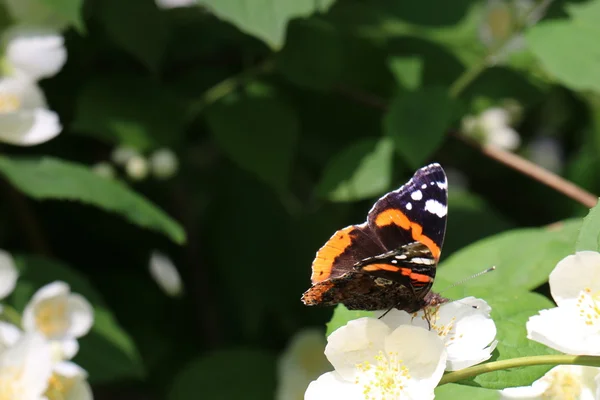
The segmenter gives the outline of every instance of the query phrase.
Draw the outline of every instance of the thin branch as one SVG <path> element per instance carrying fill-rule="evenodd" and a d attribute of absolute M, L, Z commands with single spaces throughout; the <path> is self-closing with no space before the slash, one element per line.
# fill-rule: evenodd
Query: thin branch
<path fill-rule="evenodd" d="M 478 142 L 459 134 L 454 135 L 465 143 L 479 150 L 482 154 L 540 182 L 546 185 L 589 208 L 594 207 L 598 201 L 598 197 L 573 183 L 546 169 L 518 155 L 493 146 L 479 144 Z M 382 99 L 374 95 L 355 90 L 347 87 L 339 87 L 338 92 L 351 99 L 367 106 L 385 111 L 387 111 L 388 107 L 387 103 Z"/>
<path fill-rule="evenodd" d="M 598 197 L 573 183 L 546 169 L 530 161 L 515 154 L 494 146 L 480 144 L 472 139 L 466 137 L 457 133 L 455 137 L 475 148 L 488 157 L 524 174 L 546 185 L 580 203 L 588 208 L 594 207 L 598 201 Z"/>
<path fill-rule="evenodd" d="M 222 81 L 213 86 L 209 89 L 205 91 L 201 98 L 191 103 L 189 110 L 190 118 L 201 112 L 207 106 L 216 102 L 235 90 L 246 81 L 251 78 L 268 72 L 272 70 L 274 65 L 273 61 L 269 59 L 269 60 L 263 62 L 245 70 Z"/>

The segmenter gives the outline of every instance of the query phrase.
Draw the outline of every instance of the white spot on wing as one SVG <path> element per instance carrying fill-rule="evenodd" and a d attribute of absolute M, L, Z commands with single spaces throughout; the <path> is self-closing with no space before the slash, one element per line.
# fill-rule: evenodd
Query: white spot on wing
<path fill-rule="evenodd" d="M 404 254 L 400 254 L 402 255 L 396 255 L 395 258 L 398 259 L 402 260 L 407 258 L 408 257 Z"/>
<path fill-rule="evenodd" d="M 432 259 L 428 258 L 413 258 L 409 260 L 411 263 L 427 265 L 432 265 L 436 262 Z"/>
<path fill-rule="evenodd" d="M 447 207 L 444 205 L 435 200 L 431 199 L 426 201 L 425 206 L 425 210 L 431 213 L 436 215 L 441 218 L 447 215 Z"/>
<path fill-rule="evenodd" d="M 398 261 L 394 259 L 395 260 L 391 260 L 392 265 L 393 264 L 397 264 L 398 262 Z"/>
<path fill-rule="evenodd" d="M 421 189 L 426 189 L 427 188 L 427 184 L 423 184 L 421 187 Z"/>
<path fill-rule="evenodd" d="M 412 204 L 409 202 L 408 202 L 405 207 L 406 207 L 407 210 L 412 210 Z"/>
<path fill-rule="evenodd" d="M 438 187 L 443 190 L 447 189 L 448 185 L 447 186 L 447 181 L 443 181 L 445 182 L 436 182 Z"/>
<path fill-rule="evenodd" d="M 423 197 L 423 195 L 421 191 L 419 190 L 417 190 L 411 193 L 411 198 L 416 201 L 418 201 L 422 199 Z"/>

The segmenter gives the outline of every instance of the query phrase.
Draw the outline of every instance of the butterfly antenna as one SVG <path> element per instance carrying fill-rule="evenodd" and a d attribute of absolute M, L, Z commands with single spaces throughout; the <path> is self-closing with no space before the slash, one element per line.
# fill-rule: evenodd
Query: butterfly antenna
<path fill-rule="evenodd" d="M 440 293 L 440 294 L 450 289 L 463 284 L 468 281 L 472 279 L 493 271 L 496 269 L 496 266 L 491 266 L 493 267 L 488 268 L 473 275 L 469 277 L 463 279 L 447 287 L 438 293 Z"/>

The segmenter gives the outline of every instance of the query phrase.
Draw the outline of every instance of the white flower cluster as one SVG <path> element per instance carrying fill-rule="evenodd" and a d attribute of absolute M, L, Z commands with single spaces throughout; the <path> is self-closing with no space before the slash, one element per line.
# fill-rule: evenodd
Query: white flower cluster
<path fill-rule="evenodd" d="M 147 178 L 151 172 L 155 179 L 163 180 L 170 179 L 177 174 L 179 167 L 179 162 L 176 154 L 171 150 L 167 148 L 161 148 L 153 152 L 148 159 L 141 154 L 138 150 L 127 146 L 117 146 L 111 155 L 112 161 L 115 165 L 123 168 L 129 179 L 136 181 L 141 181 Z M 116 174 L 114 166 L 107 162 L 100 162 L 91 168 L 100 175 L 109 178 L 114 178 Z"/>
<path fill-rule="evenodd" d="M 43 92 L 38 84 L 39 80 L 53 76 L 61 70 L 67 59 L 67 54 L 62 35 L 58 24 L 49 15 L 41 15 L 36 10 L 43 9 L 43 5 L 36 8 L 36 2 L 32 0 L 6 1 L 7 10 L 17 23 L 2 32 L 3 50 L 2 75 L 0 79 L 0 141 L 14 145 L 29 146 L 40 144 L 56 137 L 63 130 L 57 113 L 49 109 Z"/>
<path fill-rule="evenodd" d="M 16 312 L 7 306 L 3 306 L 0 315 L 0 394 L 2 398 L 25 400 L 92 400 L 93 396 L 87 380 L 87 372 L 70 360 L 77 353 L 79 348 L 77 339 L 88 333 L 93 323 L 93 309 L 86 299 L 77 294 L 71 293 L 69 286 L 65 282 L 56 281 L 41 288 L 34 294 L 24 309 L 20 324 L 17 324 Z M 0 249 L 0 298 L 5 298 L 14 290 L 18 276 L 18 273 L 11 255 Z"/>
<path fill-rule="evenodd" d="M 381 319 L 363 318 L 352 320 L 332 333 L 325 344 L 316 339 L 297 338 L 283 356 L 280 363 L 278 399 L 301 398 L 301 393 L 309 380 L 317 378 L 310 383 L 304 394 L 304 400 L 340 398 L 349 399 L 434 399 L 434 391 L 444 372 L 464 369 L 489 359 L 497 344 L 495 323 L 490 317 L 491 308 L 482 300 L 470 297 L 414 314 L 393 310 Z M 567 257 L 558 263 L 549 278 L 550 289 L 557 306 L 531 317 L 526 325 L 528 338 L 570 355 L 600 355 L 600 252 L 583 251 Z M 501 399 L 600 399 L 600 368 L 574 365 L 561 365 L 551 369 L 547 374 L 528 387 L 513 387 L 498 391 Z M 335 371 L 321 373 L 326 363 L 313 354 L 322 350 Z"/>
<path fill-rule="evenodd" d="M 513 103 L 508 103 L 503 107 L 492 107 L 485 110 L 477 116 L 468 115 L 463 118 L 462 123 L 461 132 L 465 135 L 473 138 L 483 144 L 489 145 L 512 151 L 517 149 L 521 143 L 521 139 L 518 133 L 512 127 L 520 111 L 519 106 Z"/>
<path fill-rule="evenodd" d="M 309 385 L 305 395 L 306 400 L 331 398 L 360 399 L 399 399 L 403 398 L 424 399 L 434 399 L 434 390 L 445 371 L 465 368 L 489 359 L 496 345 L 496 327 L 490 316 L 490 307 L 482 300 L 471 297 L 445 304 L 433 310 L 421 311 L 415 315 L 394 309 L 381 319 L 373 318 L 363 318 L 351 321 L 331 334 L 324 353 L 336 371 L 323 374 Z"/>

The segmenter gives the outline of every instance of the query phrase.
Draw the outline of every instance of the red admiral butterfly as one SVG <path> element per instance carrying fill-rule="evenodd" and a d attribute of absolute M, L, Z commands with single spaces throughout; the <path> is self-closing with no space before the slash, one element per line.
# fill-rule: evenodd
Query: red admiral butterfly
<path fill-rule="evenodd" d="M 302 301 L 307 305 L 332 305 L 343 303 L 348 309 L 367 310 L 379 310 L 397 308 L 411 313 L 430 306 L 440 304 L 448 300 L 430 291 L 434 280 L 446 229 L 447 201 L 447 178 L 440 164 L 434 163 L 418 170 L 406 184 L 380 198 L 369 212 L 366 223 L 349 226 L 336 232 L 317 253 L 312 265 L 312 287 L 303 294 Z"/>

